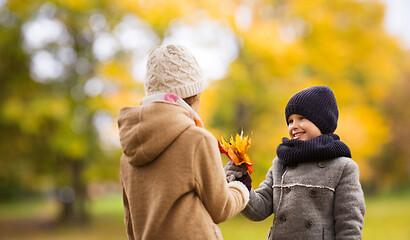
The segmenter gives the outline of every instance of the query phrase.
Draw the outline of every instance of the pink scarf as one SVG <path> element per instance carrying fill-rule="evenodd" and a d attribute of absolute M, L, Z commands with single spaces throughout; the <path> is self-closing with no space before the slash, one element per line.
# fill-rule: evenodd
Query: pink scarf
<path fill-rule="evenodd" d="M 143 99 L 141 103 L 142 105 L 146 105 L 153 102 L 167 102 L 182 106 L 183 107 L 188 110 L 190 116 L 194 121 L 196 126 L 204 128 L 204 125 L 197 112 L 194 111 L 183 99 L 176 95 L 172 93 L 158 93 L 147 96 Z"/>

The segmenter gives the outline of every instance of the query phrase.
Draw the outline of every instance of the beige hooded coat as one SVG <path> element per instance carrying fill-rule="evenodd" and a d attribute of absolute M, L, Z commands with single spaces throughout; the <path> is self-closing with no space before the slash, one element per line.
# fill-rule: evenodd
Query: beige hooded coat
<path fill-rule="evenodd" d="M 234 182 L 227 184 L 216 139 L 206 130 L 196 126 L 185 108 L 171 103 L 161 102 L 156 102 L 143 106 L 121 108 L 118 122 L 123 153 L 121 160 L 120 174 L 123 190 L 125 217 L 128 239 L 223 239 L 217 224 L 226 220 L 238 213 L 246 206 L 249 196 L 247 188 L 241 182 Z"/>

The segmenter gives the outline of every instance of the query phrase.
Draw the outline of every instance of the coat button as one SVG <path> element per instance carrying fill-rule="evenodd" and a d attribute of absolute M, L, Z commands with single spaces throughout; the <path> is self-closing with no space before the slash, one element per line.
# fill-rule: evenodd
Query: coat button
<path fill-rule="evenodd" d="M 287 195 L 291 190 L 290 187 L 286 187 L 285 189 L 284 187 L 284 191 Z"/>
<path fill-rule="evenodd" d="M 326 162 L 322 161 L 320 161 L 319 163 L 318 161 L 318 165 L 321 169 L 322 168 L 326 167 Z"/>
<path fill-rule="evenodd" d="M 278 218 L 279 223 L 283 223 L 286 222 L 286 217 L 283 215 L 279 216 L 279 220 Z"/>
<path fill-rule="evenodd" d="M 312 198 L 316 198 L 317 196 L 317 191 L 316 190 L 312 190 L 310 191 L 310 195 Z"/>
<path fill-rule="evenodd" d="M 312 228 L 314 224 L 315 223 L 311 220 L 307 220 L 309 221 L 306 221 L 305 226 L 308 228 Z"/>

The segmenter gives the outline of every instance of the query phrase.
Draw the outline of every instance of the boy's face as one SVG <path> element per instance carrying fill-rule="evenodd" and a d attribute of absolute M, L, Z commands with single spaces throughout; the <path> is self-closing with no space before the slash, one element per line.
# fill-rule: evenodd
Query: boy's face
<path fill-rule="evenodd" d="M 289 116 L 288 123 L 288 132 L 291 139 L 305 140 L 309 140 L 321 135 L 321 132 L 317 126 L 309 120 L 305 118 L 301 115 L 295 114 L 291 114 L 293 115 Z"/>

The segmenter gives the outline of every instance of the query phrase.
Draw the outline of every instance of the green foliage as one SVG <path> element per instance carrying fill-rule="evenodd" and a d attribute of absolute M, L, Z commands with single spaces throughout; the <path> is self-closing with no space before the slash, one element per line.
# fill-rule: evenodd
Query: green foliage
<path fill-rule="evenodd" d="M 51 42 L 43 45 L 41 49 L 24 45 L 24 33 L 26 24 L 34 19 L 38 12 L 50 7 L 49 3 L 43 5 L 44 1 L 35 1 L 27 5 L 22 1 L 14 1 L 8 7 L 14 11 L 17 23 L 13 28 L 8 29 L 0 28 L 2 56 L 0 62 L 1 70 L 5 73 L 2 77 L 2 82 L 0 108 L 1 147 L 0 162 L 2 166 L 0 173 L 0 179 L 7 184 L 0 184 L 0 191 L 7 193 L 2 198 L 13 197 L 29 190 L 58 189 L 64 186 L 72 186 L 76 194 L 75 205 L 82 205 L 86 196 L 86 172 L 92 172 L 94 176 L 87 176 L 87 181 L 100 178 L 99 171 L 89 171 L 94 168 L 99 169 L 109 168 L 111 172 L 110 176 L 104 173 L 105 178 L 117 179 L 118 171 L 109 164 L 105 164 L 107 160 L 116 161 L 119 157 L 117 152 L 113 155 L 100 144 L 101 140 L 93 123 L 94 114 L 105 108 L 104 99 L 87 97 L 82 90 L 87 79 L 93 76 L 98 61 L 90 54 L 92 50 L 92 43 L 84 40 L 85 28 L 90 16 L 90 12 L 74 11 L 64 5 L 55 5 L 51 11 L 54 16 L 67 30 L 66 34 L 73 40 L 72 44 L 76 58 L 87 62 L 88 71 L 77 71 L 75 64 L 65 64 L 65 74 L 54 79 L 43 81 L 30 72 L 30 67 L 33 63 L 33 55 L 41 50 L 57 56 L 59 47 L 64 43 Z M 80 206 L 73 209 L 75 215 L 85 216 L 84 207 Z"/>
<path fill-rule="evenodd" d="M 408 140 L 410 137 L 410 129 L 402 126 L 408 126 L 410 123 L 410 113 L 404 105 L 406 103 L 410 101 L 409 88 L 410 90 L 410 75 L 408 74 L 401 78 L 397 83 L 389 92 L 389 96 L 383 104 L 384 110 L 384 114 L 391 128 L 389 135 L 390 141 L 383 146 L 381 153 L 372 159 L 376 177 L 374 178 L 373 185 L 374 188 L 384 189 L 405 188 L 409 186 L 410 177 L 410 150 L 408 146 Z"/>

